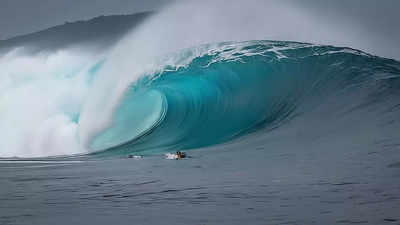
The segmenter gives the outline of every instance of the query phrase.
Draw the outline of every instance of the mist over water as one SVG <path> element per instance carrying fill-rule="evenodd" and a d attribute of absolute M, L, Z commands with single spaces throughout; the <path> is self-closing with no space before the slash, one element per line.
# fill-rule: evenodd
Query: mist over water
<path fill-rule="evenodd" d="M 163 56 L 174 53 L 184 49 L 204 44 L 228 41 L 261 40 L 288 40 L 349 46 L 361 46 L 360 41 L 351 36 L 349 28 L 343 25 L 340 30 L 336 29 L 298 9 L 288 2 L 276 1 L 248 1 L 244 2 L 210 1 L 199 2 L 189 1 L 180 2 L 164 8 L 161 12 L 151 18 L 118 43 L 100 72 L 98 82 L 90 100 L 84 107 L 80 123 L 80 138 L 86 146 L 93 136 L 110 125 L 110 118 L 126 90 L 140 77 L 146 74 L 152 74 L 163 69 L 167 65 L 178 65 L 185 66 L 193 58 L 174 57 L 159 59 Z M 89 116 L 97 112 L 96 118 Z M 98 105 L 103 109 L 99 114 Z"/>
<path fill-rule="evenodd" d="M 97 56 L 93 56 L 89 53 L 75 52 L 68 50 L 49 53 L 39 53 L 33 57 L 29 55 L 25 55 L 23 49 L 17 49 L 4 55 L 0 59 L 0 96 L 1 118 L 0 125 L 2 140 L 0 144 L 1 152 L 1 157 L 23 156 L 28 157 L 59 155 L 65 155 L 81 153 L 82 149 L 77 139 L 78 120 L 81 107 L 89 88 L 88 78 L 90 74 L 90 68 L 96 60 Z"/>
<path fill-rule="evenodd" d="M 353 47 L 363 49 L 370 49 L 351 27 L 351 24 L 331 24 L 301 9 L 290 2 L 276 1 L 207 1 L 203 2 L 187 1 L 170 5 L 151 17 L 113 46 L 106 46 L 112 50 L 99 51 L 82 49 L 78 46 L 54 52 L 39 52 L 32 55 L 25 54 L 23 49 L 16 49 L 0 56 L 1 98 L 0 103 L 2 120 L 0 126 L 6 141 L 1 142 L 0 157 L 32 157 L 88 153 L 98 150 L 90 148 L 92 140 L 113 125 L 113 117 L 129 92 L 138 80 L 157 74 L 161 74 L 171 68 L 178 70 L 186 67 L 195 59 L 211 52 L 212 48 L 203 45 L 231 41 L 264 40 L 288 40 Z M 151 124 L 131 124 L 131 126 L 150 127 Z M 189 54 L 185 49 L 192 49 Z"/>

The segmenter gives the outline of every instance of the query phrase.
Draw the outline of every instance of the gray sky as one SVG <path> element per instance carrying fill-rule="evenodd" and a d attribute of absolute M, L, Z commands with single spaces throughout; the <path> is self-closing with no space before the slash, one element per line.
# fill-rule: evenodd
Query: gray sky
<path fill-rule="evenodd" d="M 89 19 L 100 15 L 121 14 L 128 14 L 142 11 L 157 10 L 174 0 L 0 0 L 0 39 L 4 39 L 18 35 L 37 31 L 69 21 L 70 22 L 83 19 Z M 352 31 L 348 34 L 361 39 L 367 44 L 376 45 L 379 50 L 375 52 L 388 57 L 400 59 L 400 0 L 394 0 L 287 0 L 280 1 L 286 1 L 293 6 L 311 15 L 316 20 L 323 20 L 330 26 L 336 29 L 341 29 L 342 24 L 347 24 Z M 225 2 L 229 4 L 230 0 Z M 272 21 L 276 23 L 280 21 Z"/>
<path fill-rule="evenodd" d="M 0 39 L 5 39 L 14 36 L 33 32 L 57 25 L 62 24 L 67 21 L 71 22 L 83 19 L 89 19 L 100 15 L 121 14 L 129 14 L 143 11 L 156 10 L 163 6 L 165 3 L 172 2 L 171 0 L 0 0 Z"/>
<path fill-rule="evenodd" d="M 375 47 L 376 50 L 371 52 L 371 53 L 393 58 L 400 59 L 400 0 L 297 0 L 292 0 L 299 7 L 313 15 L 317 18 L 324 20 L 332 27 L 345 25 L 354 31 L 353 34 L 348 34 L 359 38 L 366 42 L 365 44 Z M 340 29 L 340 27 L 335 28 Z"/>

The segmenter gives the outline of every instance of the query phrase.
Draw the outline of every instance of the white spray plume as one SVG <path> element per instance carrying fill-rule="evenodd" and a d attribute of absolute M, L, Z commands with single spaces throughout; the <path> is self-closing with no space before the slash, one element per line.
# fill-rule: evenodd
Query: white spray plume
<path fill-rule="evenodd" d="M 112 116 L 122 99 L 127 88 L 145 74 L 150 74 L 160 70 L 167 64 L 179 64 L 183 62 L 159 61 L 161 56 L 184 49 L 205 44 L 227 41 L 262 40 L 291 40 L 344 45 L 351 42 L 347 38 L 348 34 L 343 30 L 336 30 L 327 26 L 322 22 L 299 10 L 287 1 L 279 1 L 275 0 L 267 1 L 258 0 L 242 1 L 233 1 L 221 0 L 219 1 L 179 1 L 165 8 L 159 13 L 151 18 L 124 38 L 115 48 L 100 72 L 98 80 L 91 92 L 89 99 L 84 106 L 81 116 L 79 134 L 83 145 L 88 147 L 92 139 L 97 134 L 111 125 Z"/>
<path fill-rule="evenodd" d="M 65 50 L 52 53 L 42 53 L 38 55 L 28 55 L 17 49 L 0 58 L 0 130 L 1 134 L 0 151 L 0 157 L 36 157 L 75 154 L 85 152 L 80 146 L 77 136 L 78 126 L 73 117 L 79 115 L 79 111 L 88 89 L 86 72 L 89 65 L 95 60 L 90 56 Z"/>
<path fill-rule="evenodd" d="M 266 1 L 260 0 L 238 1 L 219 0 L 221 1 L 181 1 L 167 7 L 149 19 L 120 42 L 115 47 L 97 76 L 93 86 L 89 86 L 84 82 L 88 75 L 86 69 L 98 60 L 89 52 L 85 55 L 78 51 L 63 51 L 31 57 L 15 51 L 0 58 L 0 128 L 3 140 L 0 144 L 0 157 L 11 156 L 43 156 L 82 153 L 87 151 L 91 141 L 94 136 L 111 125 L 111 118 L 128 87 L 144 74 L 150 74 L 163 68 L 164 64 L 186 64 L 176 59 L 161 62 L 158 57 L 183 49 L 210 43 L 261 39 L 274 40 L 288 40 L 347 46 L 364 49 L 365 45 L 357 36 L 358 31 L 346 26 L 329 24 L 322 18 L 316 18 L 287 1 L 275 0 Z M 74 114 L 79 115 L 79 124 L 72 119 Z"/>

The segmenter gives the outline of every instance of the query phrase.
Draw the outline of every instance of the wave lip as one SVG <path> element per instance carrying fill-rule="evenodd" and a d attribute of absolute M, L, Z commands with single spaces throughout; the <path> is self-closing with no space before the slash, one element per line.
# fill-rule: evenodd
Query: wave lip
<path fill-rule="evenodd" d="M 172 150 L 193 149 L 223 143 L 253 132 L 265 133 L 273 129 L 281 128 L 295 117 L 306 118 L 314 109 L 328 100 L 333 102 L 331 112 L 355 111 L 359 108 L 381 102 L 395 109 L 400 89 L 400 62 L 378 57 L 353 49 L 294 42 L 274 41 L 247 41 L 209 44 L 182 50 L 157 57 L 141 67 L 141 61 L 128 65 L 118 74 L 120 54 L 95 56 L 63 52 L 53 55 L 25 57 L 18 53 L 0 58 L 0 64 L 5 65 L 0 73 L 1 83 L 0 87 L 1 129 L 5 138 L 0 145 L 0 157 L 32 157 L 83 154 L 87 153 L 116 155 L 137 152 L 144 154 L 160 153 Z M 26 117 L 25 108 L 32 108 L 30 117 Z M 20 68 L 20 62 L 24 62 L 28 68 Z M 334 106 L 342 104 L 341 108 Z M 313 124 L 314 120 L 306 122 Z"/>
<path fill-rule="evenodd" d="M 191 149 L 223 143 L 242 135 L 258 131 L 275 129 L 280 127 L 297 115 L 310 113 L 312 109 L 325 101 L 330 96 L 345 92 L 350 96 L 360 92 L 365 94 L 366 98 L 373 96 L 370 92 L 386 90 L 388 80 L 381 77 L 397 80 L 400 75 L 400 66 L 398 62 L 373 56 L 355 49 L 316 45 L 304 43 L 276 41 L 248 41 L 246 42 L 233 42 L 205 45 L 185 50 L 165 56 L 168 63 L 154 73 L 142 74 L 141 78 L 133 83 L 114 115 L 112 125 L 95 138 L 91 145 L 95 151 L 108 149 L 110 154 L 124 154 L 134 152 L 158 153 L 172 150 Z M 336 100 L 340 102 L 348 99 Z"/>

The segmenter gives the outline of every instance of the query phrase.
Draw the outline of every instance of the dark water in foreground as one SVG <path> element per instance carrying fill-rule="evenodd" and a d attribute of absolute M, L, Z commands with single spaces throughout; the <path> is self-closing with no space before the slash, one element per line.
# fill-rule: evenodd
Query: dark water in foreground
<path fill-rule="evenodd" d="M 83 159 L 43 162 L 0 162 L 0 224 L 209 224 L 400 224 L 400 157 L 397 153 L 400 149 L 400 143 L 389 140 L 372 143 L 370 149 L 360 148 L 334 149 L 320 148 L 324 141 L 320 139 L 308 144 L 300 142 L 282 145 L 281 140 L 271 138 L 267 149 L 263 140 L 255 138 L 250 149 L 245 141 L 238 144 L 228 144 L 198 151 L 189 151 L 192 158 L 181 160 L 167 160 L 159 156 L 145 157 L 141 159 L 114 158 L 105 160 Z M 340 147 L 343 142 L 339 140 L 336 145 Z"/>

